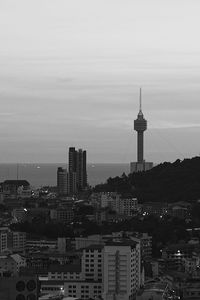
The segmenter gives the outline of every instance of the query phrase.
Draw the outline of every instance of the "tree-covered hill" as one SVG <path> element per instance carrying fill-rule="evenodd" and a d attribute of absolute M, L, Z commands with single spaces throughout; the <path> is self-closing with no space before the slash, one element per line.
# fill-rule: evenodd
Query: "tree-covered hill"
<path fill-rule="evenodd" d="M 122 194 L 125 196 L 135 196 L 143 202 L 150 201 L 174 202 L 179 201 L 192 201 L 200 199 L 200 157 L 195 157 L 191 159 L 177 160 L 173 163 L 165 162 L 156 166 L 150 170 L 145 172 L 140 172 L 127 175 L 123 174 L 114 178 L 109 178 L 105 184 L 97 185 L 94 189 L 94 191 L 114 191 Z"/>

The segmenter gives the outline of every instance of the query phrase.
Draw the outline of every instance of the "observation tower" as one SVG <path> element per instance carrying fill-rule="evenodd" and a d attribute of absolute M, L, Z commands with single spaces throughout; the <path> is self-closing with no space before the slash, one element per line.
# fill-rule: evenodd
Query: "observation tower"
<path fill-rule="evenodd" d="M 131 162 L 130 167 L 130 171 L 131 173 L 141 171 L 145 171 L 150 169 L 153 167 L 153 163 L 151 162 L 145 162 L 144 157 L 144 131 L 148 130 L 147 129 L 147 122 L 145 118 L 144 117 L 142 110 L 142 91 L 140 87 L 139 106 L 139 112 L 135 121 L 134 119 L 134 129 L 137 133 L 137 162 Z"/>

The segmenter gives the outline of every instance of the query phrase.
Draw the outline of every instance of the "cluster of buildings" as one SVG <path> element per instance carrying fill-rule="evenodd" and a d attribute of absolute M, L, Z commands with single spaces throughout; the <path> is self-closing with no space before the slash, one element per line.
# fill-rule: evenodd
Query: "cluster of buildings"
<path fill-rule="evenodd" d="M 57 297 L 66 298 L 72 297 L 84 300 L 93 299 L 140 300 L 159 299 L 176 299 L 195 300 L 200 293 L 200 244 L 197 238 L 181 244 L 168 246 L 163 248 L 159 259 L 152 258 L 152 238 L 148 233 L 125 232 L 116 232 L 106 235 L 100 235 L 81 236 L 77 233 L 74 238 L 62 237 L 52 240 L 44 239 L 35 239 L 23 232 L 13 231 L 6 227 L 0 227 L 0 287 L 5 280 L 4 291 L 9 291 L 5 287 L 10 287 L 15 298 L 6 298 L 10 300 L 15 299 L 20 295 L 24 295 L 25 299 L 31 294 L 35 295 L 36 299 L 53 299 Z M 180 218 L 189 218 L 191 207 L 186 201 L 173 204 L 159 203 L 138 203 L 137 198 L 125 198 L 115 192 L 92 193 L 89 202 L 81 204 L 92 206 L 94 211 L 92 216 L 86 214 L 86 218 L 99 222 L 108 221 L 107 212 L 113 220 L 129 219 L 136 215 L 141 217 L 150 214 L 160 217 L 167 213 Z M 11 217 L 14 222 L 20 222 L 26 220 L 31 222 L 40 217 L 47 222 L 60 222 L 64 224 L 73 223 L 77 201 L 71 197 L 65 196 L 48 197 L 48 195 L 43 198 L 48 206 L 40 207 L 40 199 L 29 200 L 38 204 L 28 208 L 16 207 L 12 209 Z M 28 281 L 34 281 L 36 288 L 31 292 L 26 288 Z M 16 290 L 17 282 L 24 281 L 24 289 L 20 292 Z"/>
<path fill-rule="evenodd" d="M 118 299 L 135 299 L 137 292 L 144 283 L 144 269 L 142 263 L 143 249 L 148 247 L 145 243 L 141 243 L 140 238 L 128 236 L 124 237 L 122 232 L 104 236 L 96 235 L 85 237 L 75 237 L 74 239 L 64 238 L 59 238 L 54 241 L 43 240 L 43 241 L 26 240 L 20 252 L 14 254 L 14 248 L 4 247 L 0 253 L 0 283 L 8 277 L 12 287 L 13 280 L 23 281 L 28 278 L 32 280 L 37 277 L 38 295 L 63 296 L 81 299 L 113 299 L 113 294 Z M 1 240 L 4 240 L 3 234 L 7 234 L 7 241 L 10 233 L 8 228 L 1 228 Z M 26 289 L 20 293 L 25 295 Z"/>
<path fill-rule="evenodd" d="M 68 170 L 61 167 L 58 168 L 57 173 L 57 183 L 58 193 L 60 196 L 67 195 L 76 195 L 78 191 L 79 192 L 85 190 L 87 187 L 87 177 L 86 156 L 86 151 L 81 149 L 77 150 L 73 147 L 69 147 L 68 160 Z"/>
<path fill-rule="evenodd" d="M 90 198 L 90 204 L 97 210 L 103 210 L 106 208 L 108 208 L 113 211 L 117 214 L 122 215 L 124 215 L 128 217 L 132 217 L 138 210 L 138 202 L 137 198 L 125 198 L 123 197 L 119 194 L 115 192 L 102 192 L 100 193 L 93 193 Z"/>
<path fill-rule="evenodd" d="M 152 237 L 146 233 L 122 232 L 117 232 L 106 235 L 94 235 L 83 237 L 77 237 L 71 238 L 65 237 L 61 237 L 55 240 L 30 240 L 26 236 L 20 251 L 16 251 L 16 247 L 9 247 L 9 242 L 11 231 L 7 228 L 1 228 L 1 241 L 5 241 L 5 234 L 7 241 L 7 247 L 2 248 L 0 252 L 0 287 L 5 287 L 0 290 L 1 300 L 5 294 L 9 300 L 16 299 L 81 299 L 85 300 L 92 299 L 102 299 L 109 300 L 116 299 L 123 300 L 134 299 L 138 300 L 161 299 L 180 299 L 181 295 L 185 295 L 191 291 L 192 284 L 188 250 L 184 253 L 183 247 L 179 250 L 182 256 L 182 262 L 185 267 L 181 274 L 177 277 L 180 272 L 177 268 L 178 263 L 169 264 L 168 260 L 178 260 L 177 256 L 171 257 L 172 254 L 179 253 L 177 248 L 169 249 L 163 249 L 163 257 L 159 260 L 152 259 Z M 199 244 L 190 242 L 191 252 L 194 261 L 194 250 L 196 250 L 196 264 L 191 266 L 197 270 L 200 257 Z M 27 284 L 30 280 L 34 286 L 32 291 L 27 288 Z M 36 298 L 20 298 L 19 295 L 26 297 L 33 293 Z M 196 279 L 196 293 L 200 291 L 200 287 L 197 288 L 197 277 Z M 149 274 L 148 268 L 149 264 L 151 267 L 151 274 Z M 20 281 L 23 288 L 18 288 Z M 12 289 L 12 296 L 8 293 Z M 181 282 L 181 288 L 177 283 Z M 185 279 L 180 279 L 181 275 Z"/>
<path fill-rule="evenodd" d="M 99 223 L 111 219 L 127 219 L 136 216 L 142 219 L 147 216 L 152 215 L 161 218 L 167 215 L 173 218 L 183 219 L 189 222 L 191 220 L 191 216 L 192 206 L 189 202 L 181 201 L 173 203 L 155 202 L 149 202 L 139 203 L 137 198 L 128 197 L 123 197 L 119 194 L 115 192 L 101 192 L 97 193 L 92 193 L 90 197 L 90 203 L 94 208 L 95 221 Z"/>

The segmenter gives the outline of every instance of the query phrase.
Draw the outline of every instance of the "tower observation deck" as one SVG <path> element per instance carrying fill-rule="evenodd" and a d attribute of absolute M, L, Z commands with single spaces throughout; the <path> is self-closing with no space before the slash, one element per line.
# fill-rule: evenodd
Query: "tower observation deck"
<path fill-rule="evenodd" d="M 140 87 L 140 91 L 139 104 L 140 102 L 139 108 L 139 112 L 135 121 L 134 119 L 134 129 L 137 133 L 137 162 L 131 162 L 130 169 L 131 173 L 134 172 L 141 171 L 145 171 L 150 169 L 153 167 L 153 163 L 151 162 L 145 162 L 144 157 L 144 131 L 148 130 L 147 129 L 147 122 L 145 118 L 144 117 L 142 110 L 142 92 Z"/>

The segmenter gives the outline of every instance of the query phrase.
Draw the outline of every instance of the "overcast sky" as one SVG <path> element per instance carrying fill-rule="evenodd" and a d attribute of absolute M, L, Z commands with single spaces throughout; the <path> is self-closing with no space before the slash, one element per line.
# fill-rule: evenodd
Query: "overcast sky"
<path fill-rule="evenodd" d="M 89 162 L 127 162 L 136 160 L 136 134 L 133 130 L 133 122 L 138 112 L 139 86 L 143 88 L 143 113 L 148 122 L 148 129 L 145 133 L 145 157 L 147 161 L 171 161 L 177 158 L 191 157 L 200 154 L 200 41 L 199 37 L 200 19 L 200 0 L 194 0 L 0 0 L 0 142 L 0 162 L 64 162 L 66 158 L 66 149 L 70 146 L 87 149 Z"/>

